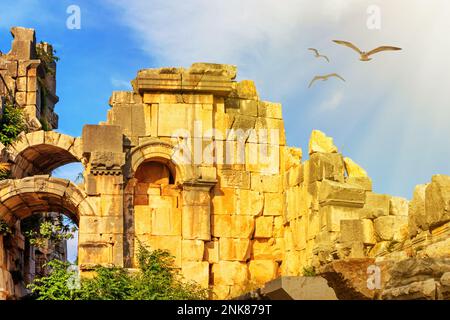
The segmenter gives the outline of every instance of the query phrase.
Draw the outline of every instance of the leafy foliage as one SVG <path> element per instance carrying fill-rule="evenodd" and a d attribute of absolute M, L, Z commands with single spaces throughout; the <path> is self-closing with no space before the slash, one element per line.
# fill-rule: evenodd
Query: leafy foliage
<path fill-rule="evenodd" d="M 36 50 L 37 58 L 40 59 L 43 64 L 44 67 L 46 72 L 50 74 L 55 75 L 56 71 L 54 66 L 56 62 L 57 62 L 61 59 L 55 55 L 56 51 L 57 50 L 53 50 L 50 52 L 48 52 L 44 50 L 44 42 L 40 41 L 40 45 L 36 46 Z"/>
<path fill-rule="evenodd" d="M 17 137 L 22 131 L 26 130 L 26 125 L 25 123 L 22 109 L 15 107 L 13 103 L 7 100 L 4 106 L 3 113 L 0 120 L 0 141 L 3 145 L 7 146 L 11 144 Z"/>
<path fill-rule="evenodd" d="M 10 171 L 10 166 L 6 163 L 0 163 L 0 180 L 4 180 L 9 178 L 11 172 Z"/>
<path fill-rule="evenodd" d="M 81 278 L 79 286 L 70 286 L 77 274 L 69 268 L 70 264 L 54 260 L 46 264 L 52 271 L 48 276 L 36 279 L 28 286 L 38 300 L 186 300 L 208 299 L 209 290 L 202 288 L 193 282 L 186 282 L 179 275 L 174 267 L 174 259 L 167 251 L 157 250 L 152 251 L 139 244 L 138 260 L 139 270 L 132 272 L 122 267 L 105 267 L 101 266 L 95 267 L 95 276 Z"/>
<path fill-rule="evenodd" d="M 73 234 L 76 230 L 76 227 L 72 225 L 63 223 L 63 219 L 61 215 L 57 216 L 50 216 L 42 218 L 42 217 L 38 215 L 34 215 L 22 221 L 22 231 L 27 239 L 29 240 L 31 245 L 38 247 L 45 247 L 48 241 L 56 243 L 73 238 Z"/>
<path fill-rule="evenodd" d="M 313 277 L 317 275 L 315 270 L 314 266 L 309 266 L 311 267 L 304 267 L 303 270 L 303 276 L 308 277 Z"/>
<path fill-rule="evenodd" d="M 2 235 L 4 236 L 12 233 L 11 229 L 6 222 L 1 219 L 0 220 L 0 235 Z"/>

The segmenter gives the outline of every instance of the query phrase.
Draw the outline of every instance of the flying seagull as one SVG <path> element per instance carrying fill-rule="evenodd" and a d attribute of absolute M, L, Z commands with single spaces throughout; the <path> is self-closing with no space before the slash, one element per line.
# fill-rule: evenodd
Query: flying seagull
<path fill-rule="evenodd" d="M 336 77 L 342 80 L 343 81 L 345 81 L 345 79 L 339 75 L 335 73 L 330 74 L 321 76 L 315 76 L 310 83 L 308 87 L 309 88 L 311 87 L 313 83 L 317 80 L 327 81 L 330 77 Z"/>
<path fill-rule="evenodd" d="M 323 55 L 321 55 L 317 49 L 312 48 L 308 48 L 308 50 L 313 51 L 316 58 L 321 58 L 321 57 L 327 60 L 327 62 L 330 62 L 329 58 L 327 56 Z"/>
<path fill-rule="evenodd" d="M 379 52 L 386 51 L 393 51 L 402 50 L 401 48 L 390 46 L 381 46 L 368 52 L 361 51 L 360 49 L 350 42 L 338 40 L 333 40 L 335 43 L 346 46 L 356 51 L 360 56 L 360 61 L 369 61 L 373 59 L 368 57 L 369 56 Z"/>

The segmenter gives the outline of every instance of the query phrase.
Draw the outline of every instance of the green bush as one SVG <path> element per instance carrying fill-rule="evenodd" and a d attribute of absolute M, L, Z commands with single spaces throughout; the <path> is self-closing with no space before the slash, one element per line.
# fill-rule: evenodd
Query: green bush
<path fill-rule="evenodd" d="M 303 270 L 303 276 L 308 277 L 315 277 L 317 275 L 315 270 L 314 266 L 310 266 L 308 267 L 304 267 Z"/>
<path fill-rule="evenodd" d="M 48 276 L 36 279 L 28 286 L 37 300 L 189 300 L 199 300 L 208 299 L 209 291 L 192 282 L 185 282 L 177 273 L 173 263 L 173 258 L 167 251 L 157 250 L 151 251 L 140 244 L 138 255 L 139 269 L 135 272 L 131 272 L 124 268 L 118 267 L 104 267 L 100 266 L 95 268 L 95 275 L 91 278 L 82 278 L 77 286 L 70 285 L 77 276 L 76 272 L 70 269 L 70 264 L 55 260 L 49 262 L 46 266 L 52 270 Z"/>
<path fill-rule="evenodd" d="M 25 123 L 22 109 L 15 107 L 13 103 L 7 101 L 4 106 L 3 113 L 0 120 L 0 141 L 3 145 L 7 146 L 11 144 L 17 137 L 22 131 L 26 130 L 26 125 Z"/>

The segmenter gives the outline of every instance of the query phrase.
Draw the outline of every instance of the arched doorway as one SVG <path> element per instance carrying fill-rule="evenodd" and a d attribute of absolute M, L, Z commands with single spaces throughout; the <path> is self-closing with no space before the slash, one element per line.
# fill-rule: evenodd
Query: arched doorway
<path fill-rule="evenodd" d="M 136 255 L 139 241 L 143 244 L 154 248 L 169 250 L 176 258 L 180 257 L 178 248 L 181 240 L 181 187 L 176 184 L 177 179 L 175 167 L 171 163 L 164 159 L 156 157 L 148 159 L 140 164 L 134 174 L 133 178 L 129 180 L 127 189 L 132 193 L 133 213 L 133 233 L 135 237 L 134 244 L 134 255 Z M 130 263 L 135 267 L 136 261 Z"/>
<path fill-rule="evenodd" d="M 0 240 L 0 272 L 2 272 L 0 287 L 4 289 L 1 295 L 8 297 L 19 297 L 25 294 L 24 290 L 25 284 L 36 271 L 36 263 L 40 264 L 34 255 L 36 249 L 26 245 L 21 229 L 21 222 L 37 214 L 60 213 L 65 215 L 78 224 L 81 217 L 94 215 L 94 211 L 85 193 L 69 180 L 51 177 L 47 175 L 41 175 L 20 179 L 0 181 L 0 218 L 11 230 L 9 234 L 2 235 Z"/>

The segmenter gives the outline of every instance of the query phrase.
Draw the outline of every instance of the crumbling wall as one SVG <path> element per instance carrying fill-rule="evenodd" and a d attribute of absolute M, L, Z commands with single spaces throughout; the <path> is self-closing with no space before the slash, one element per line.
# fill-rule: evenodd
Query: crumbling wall
<path fill-rule="evenodd" d="M 35 30 L 19 27 L 14 27 L 10 29 L 13 37 L 11 49 L 8 53 L 4 54 L 0 53 L 0 95 L 4 104 L 6 98 L 12 101 L 17 108 L 23 108 L 29 130 L 33 131 L 42 129 L 47 130 L 56 129 L 58 125 L 58 117 L 54 110 L 54 106 L 59 100 L 56 94 L 56 65 L 52 59 L 53 55 L 53 49 L 51 45 L 43 42 L 36 43 Z"/>

